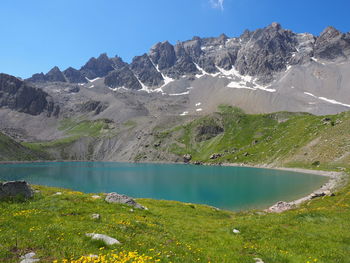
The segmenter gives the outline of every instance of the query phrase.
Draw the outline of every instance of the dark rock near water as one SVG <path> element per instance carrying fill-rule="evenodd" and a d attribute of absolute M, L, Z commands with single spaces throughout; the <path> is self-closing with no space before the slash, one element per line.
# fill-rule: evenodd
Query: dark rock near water
<path fill-rule="evenodd" d="M 267 209 L 268 212 L 280 213 L 284 211 L 289 210 L 292 206 L 291 204 L 283 201 L 280 201 L 278 202 L 274 205 Z"/>
<path fill-rule="evenodd" d="M 33 197 L 33 191 L 29 185 L 24 181 L 10 181 L 8 182 L 0 183 L 0 200 L 2 199 L 15 198 L 23 198 L 28 199 L 32 197 Z"/>
<path fill-rule="evenodd" d="M 109 203 L 113 203 L 126 204 L 134 207 L 140 209 L 146 209 L 145 207 L 137 203 L 136 201 L 129 197 L 125 195 L 123 195 L 116 193 L 113 192 L 106 195 L 105 201 Z"/>
<path fill-rule="evenodd" d="M 215 153 L 211 155 L 210 158 L 210 159 L 214 160 L 212 159 L 216 159 L 219 158 L 223 155 L 219 153 Z"/>
<path fill-rule="evenodd" d="M 191 154 L 185 154 L 183 157 L 183 159 L 185 163 L 189 163 L 190 162 L 192 158 Z"/>

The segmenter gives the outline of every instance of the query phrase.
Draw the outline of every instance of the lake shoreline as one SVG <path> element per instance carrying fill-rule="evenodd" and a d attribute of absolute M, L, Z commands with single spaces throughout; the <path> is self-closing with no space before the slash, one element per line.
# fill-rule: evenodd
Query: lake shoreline
<path fill-rule="evenodd" d="M 218 164 L 206 163 L 202 163 L 199 165 L 208 166 L 238 167 L 255 168 L 273 170 L 279 170 L 295 172 L 297 173 L 312 174 L 320 176 L 328 177 L 330 179 L 320 187 L 309 194 L 305 196 L 298 199 L 294 200 L 288 202 L 280 201 L 268 208 L 263 211 L 270 212 L 277 212 L 277 213 L 289 210 L 298 206 L 317 197 L 334 194 L 333 192 L 340 188 L 344 185 L 348 175 L 344 172 L 328 171 L 307 169 L 303 168 L 297 168 L 277 167 L 266 165 L 257 165 L 238 163 L 222 163 Z M 95 161 L 73 160 L 37 160 L 35 161 L 0 161 L 0 165 L 3 164 L 15 164 L 38 163 L 67 163 L 72 162 L 76 163 L 81 162 L 97 162 Z M 108 163 L 124 163 L 167 164 L 177 164 L 182 165 L 187 163 L 177 162 L 163 162 L 161 161 L 131 162 L 101 161 Z M 278 207 L 278 204 L 283 202 L 283 207 Z M 195 165 L 197 164 L 189 163 L 186 165 Z"/>

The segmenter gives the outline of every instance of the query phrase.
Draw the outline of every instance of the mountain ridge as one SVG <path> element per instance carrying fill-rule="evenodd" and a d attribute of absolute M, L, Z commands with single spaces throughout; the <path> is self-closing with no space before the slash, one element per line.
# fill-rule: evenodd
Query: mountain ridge
<path fill-rule="evenodd" d="M 270 83 L 274 74 L 286 69 L 289 62 L 291 65 L 302 64 L 314 57 L 318 59 L 327 59 L 348 58 L 350 54 L 350 32 L 344 34 L 333 27 L 327 27 L 318 37 L 308 33 L 294 33 L 290 30 L 283 29 L 280 24 L 275 22 L 267 27 L 253 31 L 246 30 L 241 36 L 230 38 L 223 34 L 218 37 L 206 38 L 194 37 L 190 40 L 179 42 L 173 45 L 166 41 L 156 43 L 148 53 L 134 57 L 131 63 L 127 63 L 117 56 L 109 58 L 104 52 L 98 58 L 93 57 L 78 70 L 70 67 L 63 71 L 55 67 L 45 74 L 41 73 L 35 74 L 26 80 L 33 82 L 47 82 L 54 81 L 76 83 L 85 83 L 90 79 L 94 79 L 98 77 L 105 77 L 111 72 L 125 67 L 130 69 L 141 85 L 136 86 L 132 84 L 123 86 L 132 89 L 142 89 L 141 84 L 159 87 L 164 81 L 162 74 L 172 78 L 178 78 L 184 75 L 194 75 L 200 73 L 201 69 L 210 74 L 219 72 L 218 67 L 227 70 L 235 67 L 240 74 L 257 77 L 263 83 Z M 219 47 L 220 51 L 209 52 L 212 47 Z M 126 79 L 132 77 L 128 72 Z M 227 42 L 233 42 L 224 48 Z"/>

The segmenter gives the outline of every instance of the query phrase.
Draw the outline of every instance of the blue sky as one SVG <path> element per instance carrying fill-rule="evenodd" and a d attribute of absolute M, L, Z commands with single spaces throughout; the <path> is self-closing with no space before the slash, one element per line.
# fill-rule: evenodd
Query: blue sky
<path fill-rule="evenodd" d="M 195 35 L 203 37 L 210 36 L 217 36 L 224 33 L 230 36 L 238 36 L 246 29 L 253 30 L 257 28 L 264 27 L 274 21 L 280 22 L 284 28 L 290 29 L 296 32 L 309 32 L 318 35 L 327 25 L 332 25 L 344 32 L 350 31 L 350 21 L 349 16 L 350 0 L 295 0 L 291 1 L 277 0 L 29 0 L 1 0 L 1 7 L 0 24 L 2 37 L 0 43 L 0 72 L 6 73 L 25 78 L 37 72 L 46 72 L 55 65 L 59 66 L 62 70 L 70 66 L 79 68 L 91 57 L 105 52 L 110 56 L 118 55 L 128 62 L 136 55 L 140 55 L 148 51 L 151 46 L 159 41 L 168 40 L 172 43 L 189 39 Z"/>

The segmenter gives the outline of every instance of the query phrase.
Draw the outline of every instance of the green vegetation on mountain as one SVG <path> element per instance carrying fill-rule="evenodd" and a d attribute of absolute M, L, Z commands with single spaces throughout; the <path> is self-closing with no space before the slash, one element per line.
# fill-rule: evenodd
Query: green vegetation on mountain
<path fill-rule="evenodd" d="M 342 167 L 349 167 L 350 155 L 350 112 L 327 116 L 316 116 L 304 113 L 293 113 L 281 112 L 269 114 L 261 114 L 251 115 L 243 113 L 240 109 L 227 106 L 220 106 L 218 112 L 198 119 L 189 123 L 167 130 L 157 130 L 154 140 L 162 140 L 160 150 L 173 153 L 178 155 L 191 154 L 193 161 L 199 161 L 217 163 L 242 163 L 256 165 L 310 167 L 318 166 L 323 169 Z M 210 159 L 212 154 L 218 154 L 214 159 Z"/>
<path fill-rule="evenodd" d="M 59 130 L 65 133 L 65 137 L 53 141 L 37 142 L 26 142 L 22 143 L 24 146 L 37 151 L 46 152 L 62 152 L 61 156 L 64 157 L 63 153 L 66 147 L 71 145 L 71 144 L 84 137 L 89 138 L 96 138 L 102 136 L 108 135 L 113 127 L 112 123 L 106 119 L 101 119 L 93 121 L 89 120 L 81 120 L 65 119 L 60 122 Z"/>
<path fill-rule="evenodd" d="M 0 133 L 0 161 L 20 161 L 33 160 L 48 159 L 48 158 L 47 154 L 30 149 L 22 145 L 11 138 L 2 133 Z"/>

